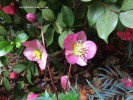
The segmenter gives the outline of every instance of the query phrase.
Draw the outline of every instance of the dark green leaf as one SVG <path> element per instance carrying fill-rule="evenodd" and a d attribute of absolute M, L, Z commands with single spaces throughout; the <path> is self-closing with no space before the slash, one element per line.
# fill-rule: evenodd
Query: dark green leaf
<path fill-rule="evenodd" d="M 8 53 L 13 49 L 13 46 L 11 42 L 5 41 L 0 41 L 0 57 L 7 54 Z"/>
<path fill-rule="evenodd" d="M 88 8 L 87 17 L 89 24 L 91 27 L 94 26 L 94 25 L 102 14 L 104 13 L 104 8 L 101 3 L 102 2 L 98 2 L 96 3 L 95 3 Z"/>
<path fill-rule="evenodd" d="M 0 25 L 0 36 L 6 36 L 8 33 L 3 26 Z"/>
<path fill-rule="evenodd" d="M 72 10 L 68 7 L 67 6 L 63 6 L 62 10 L 61 10 L 63 22 L 70 27 L 73 26 L 74 22 L 74 14 Z"/>
<path fill-rule="evenodd" d="M 31 72 L 29 68 L 26 73 L 26 77 L 29 83 L 32 84 L 31 79 Z"/>
<path fill-rule="evenodd" d="M 99 37 L 105 41 L 107 44 L 108 42 L 108 37 L 110 34 L 115 28 L 117 24 L 118 20 L 118 15 L 115 13 L 111 11 L 107 11 L 103 14 L 102 14 L 96 24 L 97 29 Z"/>
<path fill-rule="evenodd" d="M 45 33 L 50 25 L 51 24 L 48 24 L 44 25 L 42 30 L 43 32 L 44 33 Z"/>
<path fill-rule="evenodd" d="M 123 4 L 122 5 L 121 10 L 127 11 L 131 9 L 133 9 L 133 0 L 124 0 Z"/>
<path fill-rule="evenodd" d="M 1 16 L 4 20 L 5 21 L 8 23 L 11 23 L 12 21 L 11 17 L 7 14 L 3 12 L 0 10 L 0 18 Z"/>
<path fill-rule="evenodd" d="M 42 16 L 45 20 L 50 21 L 54 21 L 55 20 L 55 16 L 52 10 L 50 9 L 43 9 L 42 12 Z"/>
<path fill-rule="evenodd" d="M 10 73 L 8 70 L 5 70 L 3 74 L 4 74 L 5 77 L 8 77 Z"/>
<path fill-rule="evenodd" d="M 16 65 L 13 67 L 13 70 L 18 73 L 20 73 L 26 69 L 26 65 L 20 63 Z"/>
<path fill-rule="evenodd" d="M 10 92 L 11 87 L 10 86 L 9 80 L 5 77 L 3 77 L 2 80 L 2 84 L 8 92 L 9 90 Z"/>
<path fill-rule="evenodd" d="M 129 10 L 131 11 L 127 11 L 119 14 L 121 15 L 119 16 L 121 21 L 124 26 L 128 27 L 133 28 L 133 10 Z"/>

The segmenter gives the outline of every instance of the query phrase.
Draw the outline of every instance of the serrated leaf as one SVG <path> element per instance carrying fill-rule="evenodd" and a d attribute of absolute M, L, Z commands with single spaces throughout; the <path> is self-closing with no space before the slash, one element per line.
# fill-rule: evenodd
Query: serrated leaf
<path fill-rule="evenodd" d="M 29 68 L 26 72 L 26 77 L 29 83 L 32 84 L 33 84 L 31 80 L 31 72 Z"/>
<path fill-rule="evenodd" d="M 72 10 L 68 7 L 67 6 L 63 6 L 61 11 L 62 15 L 63 22 L 70 27 L 73 26 L 74 22 L 75 18 L 74 20 L 74 14 Z"/>
<path fill-rule="evenodd" d="M 36 0 L 31 0 L 33 1 L 27 0 L 22 0 L 22 3 L 23 7 L 22 8 L 28 13 L 35 13 L 36 11 L 36 7 L 35 7 L 37 4 Z"/>
<path fill-rule="evenodd" d="M 4 20 L 5 21 L 8 23 L 12 23 L 12 21 L 11 17 L 7 14 L 3 12 L 0 10 L 0 18 L 1 16 Z"/>
<path fill-rule="evenodd" d="M 3 26 L 0 25 L 0 36 L 6 36 L 8 33 Z"/>
<path fill-rule="evenodd" d="M 108 37 L 110 34 L 115 28 L 117 24 L 118 20 L 118 14 L 115 13 L 111 11 L 107 11 L 103 14 L 102 14 L 96 24 L 97 31 L 100 38 L 103 39 L 107 44 L 108 42 Z"/>
<path fill-rule="evenodd" d="M 13 46 L 11 42 L 5 41 L 0 41 L 0 57 L 5 55 L 10 52 L 13 48 Z"/>
<path fill-rule="evenodd" d="M 10 92 L 11 87 L 10 86 L 9 80 L 5 77 L 3 77 L 2 80 L 2 84 L 8 92 L 9 90 Z"/>
<path fill-rule="evenodd" d="M 124 0 L 124 2 L 122 4 L 121 10 L 127 11 L 133 9 L 133 0 Z"/>
<path fill-rule="evenodd" d="M 54 21 L 55 20 L 55 16 L 52 10 L 50 9 L 43 9 L 42 12 L 42 16 L 45 20 L 50 21 Z"/>
<path fill-rule="evenodd" d="M 26 66 L 23 64 L 20 63 L 16 65 L 13 67 L 14 72 L 20 73 L 26 69 Z"/>
<path fill-rule="evenodd" d="M 64 48 L 64 40 L 68 34 L 72 34 L 73 33 L 70 29 L 70 31 L 65 31 L 59 36 L 58 41 L 59 45 L 63 50 Z"/>
<path fill-rule="evenodd" d="M 102 2 L 98 2 L 96 3 L 95 3 L 88 8 L 87 17 L 89 24 L 91 27 L 94 26 L 94 25 L 102 14 L 104 13 L 104 8 L 101 3 Z"/>
<path fill-rule="evenodd" d="M 120 13 L 119 18 L 120 16 L 120 20 L 124 26 L 131 28 L 133 28 L 133 10 L 129 10 L 131 11 L 125 11 L 127 12 Z"/>

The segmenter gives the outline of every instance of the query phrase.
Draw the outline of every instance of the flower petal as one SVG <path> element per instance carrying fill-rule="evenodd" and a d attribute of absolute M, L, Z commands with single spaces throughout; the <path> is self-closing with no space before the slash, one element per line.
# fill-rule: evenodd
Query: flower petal
<path fill-rule="evenodd" d="M 67 50 L 73 50 L 74 45 L 76 42 L 76 35 L 74 34 L 70 34 L 65 38 L 64 43 L 64 48 Z"/>
<path fill-rule="evenodd" d="M 96 44 L 92 41 L 87 41 L 83 43 L 83 47 L 87 49 L 87 57 L 85 58 L 89 59 L 93 58 L 96 53 L 97 49 L 97 48 Z"/>
<path fill-rule="evenodd" d="M 24 46 L 28 48 L 38 49 L 38 50 L 42 47 L 39 41 L 37 40 L 33 40 L 31 41 L 27 41 L 23 43 L 23 47 Z"/>
<path fill-rule="evenodd" d="M 77 56 L 72 53 L 74 52 L 67 50 L 65 50 L 65 55 L 68 62 L 68 63 L 73 64 L 75 64 L 77 61 L 78 57 Z"/>
<path fill-rule="evenodd" d="M 23 53 L 26 57 L 28 60 L 32 61 L 36 61 L 39 60 L 35 57 L 34 53 L 34 49 L 30 48 L 26 48 Z"/>
<path fill-rule="evenodd" d="M 43 52 L 42 55 L 41 59 L 36 62 L 38 63 L 41 70 L 44 70 L 46 66 L 47 59 L 47 55 L 48 56 L 46 52 Z"/>
<path fill-rule="evenodd" d="M 86 66 L 87 64 L 87 59 L 79 57 L 78 56 L 77 62 L 75 62 L 81 66 Z"/>
<path fill-rule="evenodd" d="M 79 31 L 81 32 L 77 32 L 76 34 L 76 38 L 77 42 L 78 40 L 82 40 L 82 42 L 85 42 L 87 39 L 86 35 L 84 31 Z"/>

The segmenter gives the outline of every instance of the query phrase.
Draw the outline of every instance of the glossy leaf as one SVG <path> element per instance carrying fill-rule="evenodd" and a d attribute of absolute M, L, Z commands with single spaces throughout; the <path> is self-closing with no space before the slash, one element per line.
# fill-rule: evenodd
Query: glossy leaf
<path fill-rule="evenodd" d="M 133 0 L 124 0 L 123 4 L 122 5 L 121 10 L 127 11 L 133 9 Z"/>
<path fill-rule="evenodd" d="M 26 72 L 26 77 L 29 83 L 32 84 L 31 77 L 31 72 L 29 68 Z"/>
<path fill-rule="evenodd" d="M 3 26 L 0 25 L 0 36 L 4 36 L 8 34 L 8 33 Z"/>
<path fill-rule="evenodd" d="M 3 77 L 2 80 L 2 84 L 8 92 L 9 90 L 10 92 L 11 87 L 10 86 L 9 80 L 5 77 Z"/>
<path fill-rule="evenodd" d="M 0 41 L 0 57 L 5 55 L 10 52 L 13 48 L 13 46 L 11 42 L 5 41 Z"/>
<path fill-rule="evenodd" d="M 61 10 L 63 22 L 70 27 L 73 26 L 74 22 L 75 18 L 74 20 L 74 14 L 72 10 L 68 7 L 67 6 L 63 6 L 62 10 Z"/>
<path fill-rule="evenodd" d="M 98 2 L 96 3 L 95 3 L 88 8 L 87 17 L 89 24 L 91 27 L 94 26 L 94 25 L 102 14 L 104 13 L 104 8 L 101 3 L 102 2 Z"/>
<path fill-rule="evenodd" d="M 105 41 L 107 44 L 108 42 L 108 37 L 110 34 L 115 28 L 117 24 L 118 20 L 118 15 L 115 13 L 111 11 L 106 11 L 103 15 L 102 13 L 102 17 L 101 15 L 100 17 L 96 24 L 97 29 L 99 37 Z"/>
<path fill-rule="evenodd" d="M 124 26 L 128 27 L 133 28 L 133 10 L 129 10 L 131 11 L 127 11 L 119 14 L 121 15 L 119 16 L 120 18 L 120 20 Z"/>
<path fill-rule="evenodd" d="M 42 12 L 42 16 L 45 20 L 50 21 L 54 21 L 55 20 L 55 16 L 52 10 L 50 9 L 43 9 Z"/>
<path fill-rule="evenodd" d="M 26 65 L 20 63 L 18 64 L 13 67 L 13 69 L 15 72 L 20 73 L 25 70 L 26 70 Z"/>
<path fill-rule="evenodd" d="M 54 24 L 55 25 L 53 25 L 56 32 L 61 34 L 63 29 L 56 21 Z"/>
<path fill-rule="evenodd" d="M 4 20 L 5 21 L 8 23 L 11 23 L 12 21 L 11 17 L 7 14 L 3 12 L 0 10 L 0 18 L 1 16 Z"/>
<path fill-rule="evenodd" d="M 37 7 L 44 8 L 44 6 L 48 3 L 45 1 L 40 1 L 37 5 Z"/>

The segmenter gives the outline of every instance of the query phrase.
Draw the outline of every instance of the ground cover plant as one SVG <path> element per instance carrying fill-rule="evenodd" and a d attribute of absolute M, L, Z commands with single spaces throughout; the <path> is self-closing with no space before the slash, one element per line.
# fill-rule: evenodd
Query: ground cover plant
<path fill-rule="evenodd" d="M 133 0 L 1 0 L 0 3 L 0 100 L 133 100 L 133 78 L 132 74 L 133 68 L 133 42 Z"/>

